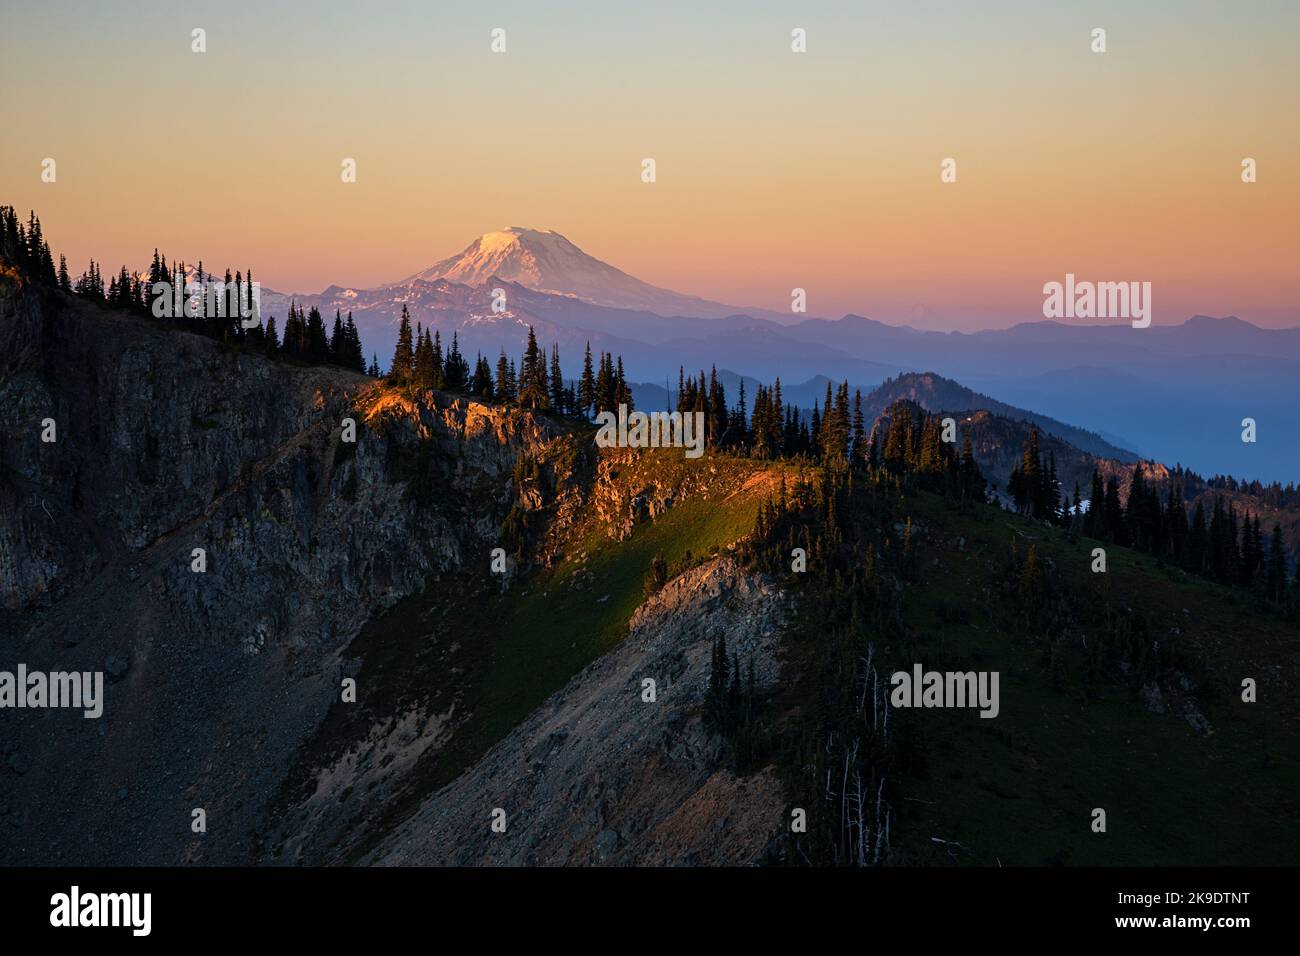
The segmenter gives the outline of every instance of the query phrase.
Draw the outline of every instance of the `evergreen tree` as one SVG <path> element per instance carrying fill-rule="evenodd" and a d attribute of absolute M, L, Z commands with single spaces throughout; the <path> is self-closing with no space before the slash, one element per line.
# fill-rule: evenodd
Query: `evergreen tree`
<path fill-rule="evenodd" d="M 1267 577 L 1266 556 L 1258 514 L 1253 517 L 1253 522 L 1247 518 L 1247 527 L 1250 538 L 1250 547 L 1251 561 L 1243 576 L 1243 583 L 1249 585 L 1256 580 L 1257 575 L 1262 574 Z"/>
<path fill-rule="evenodd" d="M 558 414 L 563 415 L 565 411 L 565 391 L 558 348 L 558 344 L 553 343 L 551 354 L 551 360 L 549 380 L 550 388 L 550 406 Z"/>
<path fill-rule="evenodd" d="M 469 370 L 468 365 L 460 351 L 458 341 L 458 334 L 453 330 L 453 341 L 446 360 L 444 369 L 445 387 L 452 390 L 461 391 L 465 390 L 468 384 L 469 376 Z"/>
<path fill-rule="evenodd" d="M 320 364 L 328 361 L 328 341 L 323 320 L 317 308 L 313 306 L 309 311 L 306 325 L 307 337 L 307 357 L 312 363 Z"/>
<path fill-rule="evenodd" d="M 1208 531 L 1204 506 L 1202 502 L 1198 501 L 1188 533 L 1188 539 L 1186 552 L 1183 563 L 1186 569 L 1198 575 L 1203 575 L 1207 573 Z"/>
<path fill-rule="evenodd" d="M 267 355 L 274 355 L 279 351 L 280 346 L 275 317 L 271 316 L 267 322 L 264 334 L 264 350 Z"/>
<path fill-rule="evenodd" d="M 901 475 L 910 463 L 910 447 L 911 417 L 910 408 L 904 403 L 896 403 L 890 410 L 890 419 L 882 453 L 882 465 L 892 474 Z M 813 421 L 815 432 L 817 423 L 817 410 L 815 405 Z"/>
<path fill-rule="evenodd" d="M 447 378 L 440 336 L 440 330 L 435 329 L 431 347 L 431 387 L 437 389 L 443 389 L 447 387 Z"/>
<path fill-rule="evenodd" d="M 404 385 L 410 382 L 414 372 L 414 348 L 410 318 L 407 306 L 403 305 L 402 314 L 400 322 L 398 339 L 389 373 L 390 384 L 397 385 Z"/>
<path fill-rule="evenodd" d="M 534 330 L 530 324 L 528 333 L 526 349 L 519 370 L 518 401 L 522 407 L 541 410 L 548 407 L 549 399 L 544 356 L 537 344 Z"/>
<path fill-rule="evenodd" d="M 343 359 L 348 348 L 345 341 L 344 329 L 340 311 L 336 307 L 336 314 L 328 340 L 327 349 L 328 360 L 331 364 L 340 365 L 346 364 Z"/>
<path fill-rule="evenodd" d="M 836 392 L 830 435 L 833 456 L 837 461 L 846 462 L 850 460 L 851 442 L 852 435 L 848 383 L 846 379 L 841 383 Z"/>
<path fill-rule="evenodd" d="M 1126 544 L 1124 515 L 1120 500 L 1118 479 L 1113 474 L 1107 481 L 1104 496 L 1104 521 L 1103 526 L 1105 539 L 1120 544 Z"/>
<path fill-rule="evenodd" d="M 630 388 L 625 377 L 622 358 L 620 354 L 617 358 L 614 376 L 615 400 L 615 405 L 625 405 L 629 413 L 634 410 L 635 405 Z M 703 375 L 701 375 L 701 383 L 703 380 Z"/>
<path fill-rule="evenodd" d="M 1039 434 L 1036 427 L 1031 427 L 1029 434 L 1023 447 L 1020 468 L 1020 479 L 1024 504 L 1021 508 L 1035 518 L 1043 519 L 1047 508 L 1047 498 L 1039 451 Z"/>
<path fill-rule="evenodd" d="M 736 407 L 730 417 L 729 428 L 734 434 L 734 443 L 744 446 L 750 444 L 748 417 L 748 407 L 744 379 L 742 375 L 738 385 L 738 399 Z"/>
<path fill-rule="evenodd" d="M 241 318 L 246 316 L 256 320 L 260 327 L 261 319 L 259 309 L 254 293 L 254 282 L 252 272 L 250 268 L 246 273 L 244 292 L 245 301 L 241 310 Z"/>
<path fill-rule="evenodd" d="M 1053 449 L 1049 454 L 1048 468 L 1045 477 L 1044 497 L 1045 499 L 1044 518 L 1053 521 L 1059 520 L 1060 514 L 1061 489 L 1056 466 L 1055 453 Z"/>
<path fill-rule="evenodd" d="M 616 392 L 613 366 L 611 356 L 607 353 L 601 352 L 598 369 L 595 381 L 595 394 L 594 409 L 596 413 L 607 411 L 616 411 Z M 683 407 L 682 411 L 688 410 Z"/>
<path fill-rule="evenodd" d="M 861 394 L 860 390 L 855 390 L 854 395 L 853 408 L 851 461 L 865 463 L 867 451 L 864 419 Z"/>
<path fill-rule="evenodd" d="M 969 434 L 964 434 L 958 469 L 961 494 L 963 498 L 969 501 L 983 502 L 986 497 L 986 483 L 974 458 Z"/>
<path fill-rule="evenodd" d="M 492 370 L 486 358 L 479 352 L 476 362 L 473 385 L 473 393 L 479 397 L 490 401 L 495 397 Z"/>
<path fill-rule="evenodd" d="M 362 345 L 357 327 L 350 311 L 347 322 L 347 332 L 350 350 L 351 368 L 358 373 L 365 373 L 366 369 Z"/>
<path fill-rule="evenodd" d="M 507 403 L 514 402 L 516 395 L 516 387 L 513 369 L 503 349 L 499 357 L 496 370 L 496 382 L 494 391 L 496 400 Z"/>
<path fill-rule="evenodd" d="M 1091 478 L 1089 504 L 1084 521 L 1084 533 L 1094 538 L 1103 539 L 1107 537 L 1104 522 L 1104 505 L 1105 491 L 1103 481 L 1099 472 L 1094 468 Z"/>
<path fill-rule="evenodd" d="M 13 266 L 20 266 L 25 255 L 25 242 L 21 232 L 21 227 L 13 206 L 0 206 L 0 259 Z"/>
<path fill-rule="evenodd" d="M 414 349 L 413 372 L 413 384 L 419 391 L 434 388 L 433 356 L 434 352 L 433 345 L 423 327 L 417 321 L 416 332 L 416 345 Z"/>
<path fill-rule="evenodd" d="M 1266 578 L 1267 596 L 1269 600 L 1280 603 L 1284 600 L 1287 575 L 1282 534 L 1279 524 L 1275 523 L 1272 532 L 1269 551 Z"/>
<path fill-rule="evenodd" d="M 596 383 L 593 369 L 592 356 L 589 340 L 586 345 L 582 375 L 579 382 L 577 396 L 580 411 L 583 415 L 590 416 L 595 406 L 596 400 Z"/>
<path fill-rule="evenodd" d="M 243 330 L 245 344 L 254 351 L 261 352 L 265 352 L 265 331 L 260 322 L 247 330 Z"/>

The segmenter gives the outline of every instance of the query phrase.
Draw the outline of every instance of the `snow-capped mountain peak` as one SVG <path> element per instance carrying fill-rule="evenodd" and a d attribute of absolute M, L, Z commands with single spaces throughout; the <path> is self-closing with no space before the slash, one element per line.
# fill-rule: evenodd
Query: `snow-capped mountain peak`
<path fill-rule="evenodd" d="M 459 253 L 392 285 L 408 286 L 416 282 L 448 281 L 476 287 L 482 286 L 494 277 L 542 292 L 572 297 L 595 305 L 649 311 L 664 315 L 713 317 L 729 315 L 738 309 L 653 286 L 589 255 L 559 232 L 515 226 L 482 234 Z"/>

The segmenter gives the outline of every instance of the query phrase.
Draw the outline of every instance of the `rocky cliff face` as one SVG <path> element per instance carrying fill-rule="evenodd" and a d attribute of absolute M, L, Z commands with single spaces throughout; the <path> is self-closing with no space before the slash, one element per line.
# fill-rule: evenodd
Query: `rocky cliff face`
<path fill-rule="evenodd" d="M 173 863 L 190 856 L 218 863 L 243 859 L 245 838 L 293 753 L 338 692 L 343 649 L 364 622 L 491 541 L 515 497 L 509 475 L 522 448 L 545 448 L 561 432 L 531 416 L 430 393 L 417 402 L 386 396 L 367 378 L 332 368 L 301 368 L 223 349 L 212 341 L 6 281 L 0 288 L 0 596 L 4 609 L 3 668 L 106 670 L 110 680 L 102 719 L 54 711 L 6 711 L 0 783 L 0 858 L 6 862 Z M 190 831 L 195 807 L 227 838 L 202 842 Z M 347 418 L 356 421 L 356 443 L 341 441 Z M 46 419 L 54 420 L 53 442 L 40 441 Z M 437 494 L 415 494 L 417 473 Z"/>
<path fill-rule="evenodd" d="M 732 558 L 722 556 L 680 575 L 636 611 L 625 643 L 584 670 L 457 781 L 429 797 L 422 807 L 365 859 L 385 865 L 617 865 L 746 864 L 757 860 L 781 826 L 782 786 L 770 770 L 742 778 L 719 766 L 723 743 L 703 722 L 713 636 L 721 634 L 741 660 L 754 660 L 756 687 L 770 688 L 780 675 L 776 652 L 785 602 L 778 590 L 756 577 L 743 573 Z M 493 811 L 503 810 L 504 832 L 493 831 Z M 647 679 L 654 681 L 653 700 L 648 699 Z"/>
<path fill-rule="evenodd" d="M 706 463 L 666 476 L 656 462 L 626 451 L 601 455 L 566 424 L 437 392 L 410 397 L 344 370 L 277 363 L 170 327 L 0 278 L 0 669 L 105 671 L 104 716 L 91 721 L 70 710 L 4 710 L 0 748 L 0 864 L 117 864 L 355 862 L 368 850 L 367 862 L 744 862 L 762 852 L 779 809 L 779 786 L 771 772 L 740 780 L 721 768 L 721 743 L 704 730 L 697 710 L 714 632 L 755 661 L 759 681 L 772 682 L 782 598 L 725 556 L 687 569 L 635 614 L 629 643 L 592 665 L 447 791 L 426 794 L 411 768 L 446 745 L 461 726 L 459 672 L 449 674 L 450 702 L 379 700 L 385 673 L 413 673 L 414 656 L 436 663 L 456 650 L 425 639 L 422 624 L 405 643 L 383 632 L 387 614 L 411 606 L 448 608 L 452 591 L 477 586 L 507 596 L 531 564 L 550 567 L 602 540 L 614 547 L 693 496 L 705 506 L 770 480 Z M 339 705 L 343 680 L 363 672 L 375 674 L 357 738 L 324 733 Z M 505 800 L 516 817 L 509 841 L 483 842 L 483 815 Z M 370 810 L 399 792 L 418 814 L 378 824 Z M 499 578 L 486 573 L 491 548 L 510 550 L 510 570 Z M 647 555 L 622 561 L 638 594 Z M 640 703 L 642 675 L 658 681 L 658 704 Z M 570 579 L 572 594 L 586 596 L 592 575 L 578 571 Z M 436 858 L 417 852 L 431 831 L 443 842 Z M 367 627 L 369 662 L 353 656 L 362 627 Z M 728 842 L 712 839 L 721 819 L 731 828 Z"/>

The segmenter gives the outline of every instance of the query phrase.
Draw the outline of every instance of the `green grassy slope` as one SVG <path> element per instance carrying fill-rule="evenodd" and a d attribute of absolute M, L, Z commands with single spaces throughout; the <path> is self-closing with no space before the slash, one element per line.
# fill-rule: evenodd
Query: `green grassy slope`
<path fill-rule="evenodd" d="M 918 862 L 1104 865 L 1295 864 L 1300 826 L 1300 740 L 1294 675 L 1300 649 L 1300 630 L 1273 616 L 1248 610 L 1238 595 L 1158 564 L 1155 560 L 1120 548 L 1108 547 L 1108 573 L 1091 572 L 1093 542 L 983 507 L 975 517 L 960 515 L 933 495 L 908 496 L 915 519 L 933 528 L 919 552 L 924 573 L 903 592 L 905 618 L 919 636 L 917 658 L 930 670 L 995 670 L 1001 673 L 1001 714 L 995 719 L 980 719 L 974 710 L 917 709 L 905 715 L 917 732 L 923 769 L 903 782 L 902 824 Z M 1051 585 L 1095 607 L 1134 608 L 1149 620 L 1148 635 L 1194 660 L 1199 705 L 1214 729 L 1199 735 L 1176 707 L 1163 714 L 1147 710 L 1132 683 L 1085 681 L 1079 672 L 1082 644 L 1061 665 L 1063 676 L 1053 681 L 1042 652 L 1028 635 L 1017 635 L 987 589 L 1015 538 L 1022 554 L 1032 542 Z M 1259 702 L 1242 703 L 1240 682 L 1247 676 L 1259 682 Z M 1096 806 L 1107 810 L 1107 833 L 1091 832 L 1091 812 Z M 931 842 L 932 837 L 961 844 L 964 849 Z M 950 545 L 955 537 L 965 537 L 964 549 Z"/>
<path fill-rule="evenodd" d="M 413 677 L 438 710 L 454 700 L 465 719 L 447 747 L 435 759 L 425 783 L 436 787 L 451 780 L 591 661 L 616 646 L 626 636 L 628 619 L 643 599 L 643 582 L 653 556 L 661 552 L 671 567 L 680 563 L 687 552 L 700 557 L 734 542 L 751 528 L 758 503 L 748 495 L 722 503 L 689 501 L 672 508 L 653 523 L 639 527 L 627 541 L 615 542 L 595 531 L 558 566 L 537 573 L 507 593 L 479 592 L 448 603 L 445 591 L 433 587 L 367 626 L 353 648 L 364 657 L 363 683 L 374 675 L 382 684 L 386 673 L 401 673 L 407 686 Z M 434 669 L 411 671 L 411 643 L 424 640 L 430 622 L 441 646 L 456 646 Z"/>
<path fill-rule="evenodd" d="M 616 483 L 633 493 L 649 475 L 663 488 L 686 483 L 707 494 L 679 495 L 674 505 L 654 519 L 643 517 L 625 541 L 611 539 L 605 525 L 589 516 L 578 524 L 555 566 L 530 571 L 503 592 L 485 554 L 481 564 L 435 582 L 367 624 L 350 647 L 349 655 L 362 661 L 357 685 L 365 691 L 365 710 L 336 705 L 311 751 L 317 760 L 344 749 L 373 722 L 422 702 L 430 713 L 453 713 L 453 733 L 442 747 L 420 759 L 398 798 L 384 806 L 378 825 L 368 827 L 367 848 L 429 793 L 455 778 L 583 668 L 626 638 L 629 618 L 644 599 L 643 585 L 654 555 L 661 554 L 673 570 L 728 547 L 752 530 L 763 482 L 745 483 L 767 469 L 760 463 L 732 459 L 684 460 L 678 450 L 647 452 L 623 470 Z"/>

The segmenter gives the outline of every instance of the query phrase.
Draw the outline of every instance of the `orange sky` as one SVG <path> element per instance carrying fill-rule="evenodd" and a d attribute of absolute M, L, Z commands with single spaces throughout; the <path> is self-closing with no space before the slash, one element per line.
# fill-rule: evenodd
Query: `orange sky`
<path fill-rule="evenodd" d="M 376 6 L 236 4 L 218 14 L 205 3 L 76 4 L 0 14 L 0 79 L 7 93 L 0 201 L 39 211 L 52 244 L 79 273 L 92 255 L 109 267 L 146 264 L 154 247 L 219 269 L 251 267 L 264 284 L 283 291 L 318 291 L 329 283 L 369 286 L 403 277 L 461 249 L 480 233 L 514 224 L 559 231 L 588 252 L 656 285 L 727 302 L 788 310 L 792 287 L 807 288 L 809 312 L 954 328 L 997 326 L 1041 317 L 1042 283 L 1064 277 L 1152 281 L 1156 324 L 1178 321 L 1195 312 L 1238 315 L 1264 325 L 1299 325 L 1300 67 L 1294 54 L 1300 4 L 1262 3 L 1157 2 L 1136 13 L 1125 3 L 1083 3 L 1048 11 L 1033 3 L 915 3 L 898 12 L 849 4 L 658 4 L 612 12 L 592 3 L 456 5 L 448 12 L 412 2 Z M 808 53 L 790 52 L 790 29 L 807 29 Z M 1088 50 L 1093 26 L 1107 28 L 1107 53 Z M 1239 181 L 1244 156 L 1258 160 L 1259 182 Z M 489 30 L 507 29 L 507 53 L 491 53 Z M 958 182 L 940 183 L 939 162 L 956 158 Z M 207 53 L 191 53 L 190 29 L 207 29 Z M 357 158 L 358 182 L 340 182 L 342 158 Z M 657 183 L 640 182 L 641 158 L 656 158 Z M 57 183 L 40 182 L 42 158 L 57 159 Z"/>

